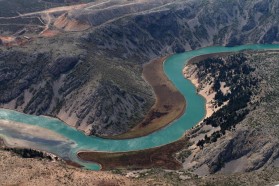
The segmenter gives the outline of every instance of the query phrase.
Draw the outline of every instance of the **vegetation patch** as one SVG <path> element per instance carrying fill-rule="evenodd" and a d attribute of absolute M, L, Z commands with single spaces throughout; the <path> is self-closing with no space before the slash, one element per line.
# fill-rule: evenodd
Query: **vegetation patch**
<path fill-rule="evenodd" d="M 253 96 L 258 93 L 257 89 L 259 88 L 259 82 L 258 78 L 253 75 L 255 68 L 251 67 L 248 62 L 248 58 L 247 54 L 242 53 L 238 53 L 222 57 L 208 58 L 192 65 L 196 65 L 198 78 L 201 83 L 213 85 L 211 91 L 216 92 L 213 105 L 215 108 L 222 106 L 218 111 L 213 113 L 210 117 L 204 119 L 203 123 L 210 125 L 214 127 L 220 127 L 220 131 L 216 131 L 210 136 L 206 135 L 204 139 L 201 140 L 196 144 L 202 148 L 205 143 L 216 142 L 218 138 L 225 134 L 225 131 L 234 128 L 236 124 L 242 121 L 249 112 L 255 108 L 250 106 L 250 104 Z M 222 91 L 222 88 L 228 90 L 227 92 Z M 227 104 L 223 103 L 227 102 Z"/>

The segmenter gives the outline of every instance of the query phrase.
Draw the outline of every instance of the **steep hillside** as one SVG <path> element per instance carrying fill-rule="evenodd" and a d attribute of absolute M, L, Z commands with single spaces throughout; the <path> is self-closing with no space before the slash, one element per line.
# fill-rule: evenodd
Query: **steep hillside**
<path fill-rule="evenodd" d="M 188 65 L 192 67 L 185 73 L 191 76 L 194 75 L 199 83 L 199 92 L 208 87 L 206 94 L 208 98 L 213 93 L 213 99 L 209 102 L 214 108 L 221 107 L 210 116 L 207 118 L 198 126 L 188 134 L 192 139 L 194 145 L 187 150 L 182 150 L 180 157 L 188 151 L 188 155 L 183 160 L 185 169 L 192 169 L 200 175 L 219 172 L 224 173 L 243 172 L 257 170 L 263 170 L 267 167 L 278 167 L 278 158 L 279 154 L 278 147 L 279 143 L 278 132 L 278 92 L 279 88 L 278 79 L 279 65 L 278 61 L 279 53 L 275 51 L 263 52 L 247 52 L 219 57 L 213 57 Z"/>
<path fill-rule="evenodd" d="M 30 114 L 41 114 L 55 116 L 89 134 L 105 136 L 115 135 L 127 132 L 141 121 L 155 102 L 155 96 L 150 86 L 141 78 L 142 64 L 160 56 L 168 54 L 211 45 L 231 45 L 251 43 L 278 43 L 278 16 L 279 2 L 274 0 L 233 1 L 205 0 L 178 0 L 174 1 L 168 0 L 101 1 L 91 2 L 87 1 L 75 2 L 48 2 L 47 10 L 37 6 L 39 2 L 30 10 L 26 4 L 22 4 L 21 14 L 15 13 L 11 5 L 5 0 L 0 2 L 8 8 L 8 13 L 0 18 L 1 29 L 0 42 L 0 57 L 1 107 L 13 109 Z"/>

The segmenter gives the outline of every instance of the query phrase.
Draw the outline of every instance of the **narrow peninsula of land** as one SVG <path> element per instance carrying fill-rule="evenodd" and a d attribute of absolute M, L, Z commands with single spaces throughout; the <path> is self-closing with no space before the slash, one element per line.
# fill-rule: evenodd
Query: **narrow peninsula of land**
<path fill-rule="evenodd" d="M 165 74 L 163 67 L 163 64 L 167 57 L 163 57 L 156 60 L 151 61 L 143 66 L 143 77 L 152 87 L 156 96 L 156 102 L 146 116 L 145 119 L 129 131 L 126 133 L 119 135 L 111 137 L 117 139 L 121 139 L 134 138 L 144 136 L 156 131 L 164 127 L 169 124 L 173 121 L 178 118 L 185 112 L 186 102 L 183 96 L 176 88 L 168 78 Z"/>

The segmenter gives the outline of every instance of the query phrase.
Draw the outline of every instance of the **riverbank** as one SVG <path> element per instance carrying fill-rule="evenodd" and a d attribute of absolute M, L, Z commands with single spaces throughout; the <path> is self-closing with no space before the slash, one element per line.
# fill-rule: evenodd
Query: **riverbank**
<path fill-rule="evenodd" d="M 196 87 L 197 91 L 198 94 L 202 96 L 205 100 L 206 102 L 205 107 L 206 113 L 204 118 L 208 118 L 209 117 L 215 112 L 219 110 L 223 105 L 220 107 L 215 107 L 214 103 L 214 99 L 216 92 L 213 91 L 212 88 L 213 85 L 210 82 L 206 83 L 202 83 L 200 82 L 198 77 L 197 76 L 197 70 L 194 64 L 199 62 L 208 58 L 214 58 L 226 56 L 232 53 L 230 52 L 224 52 L 222 53 L 218 53 L 208 54 L 197 56 L 189 60 L 186 66 L 185 66 L 183 70 L 183 74 L 186 79 L 190 80 L 192 84 Z M 222 91 L 228 91 L 222 87 L 221 88 Z"/>
<path fill-rule="evenodd" d="M 156 97 L 156 101 L 154 105 L 148 113 L 142 122 L 137 125 L 132 129 L 128 132 L 120 135 L 108 137 L 114 139 L 128 139 L 140 137 L 145 136 L 158 130 L 166 126 L 178 118 L 184 113 L 186 106 L 186 102 L 183 96 L 176 88 L 168 78 L 165 74 L 163 67 L 164 61 L 169 57 L 167 56 L 152 61 L 148 63 L 143 66 L 143 77 L 147 83 L 151 85 L 154 91 Z"/>
<path fill-rule="evenodd" d="M 30 125 L 25 125 L 19 122 L 10 121 L 4 120 L 0 120 L 0 127 L 2 131 L 5 131 L 2 136 L 0 133 L 0 149 L 4 150 L 9 151 L 15 152 L 19 154 L 27 154 L 27 156 L 33 154 L 38 155 L 38 157 L 61 161 L 66 163 L 68 165 L 80 168 L 83 167 L 77 163 L 67 159 L 64 159 L 55 154 L 42 150 L 41 150 L 39 145 L 32 141 L 32 137 L 40 141 L 45 141 L 54 142 L 58 144 L 65 143 L 69 143 L 68 139 L 54 132 L 47 129 L 36 126 Z M 11 133 L 18 134 L 18 138 L 8 136 Z"/>
<path fill-rule="evenodd" d="M 81 151 L 77 153 L 78 158 L 84 161 L 93 162 L 97 162 L 101 165 L 103 172 L 104 170 L 123 169 L 134 169 L 132 170 L 142 169 L 161 168 L 171 170 L 178 170 L 182 168 L 182 164 L 174 156 L 173 154 L 190 145 L 187 138 L 183 137 L 177 141 L 163 146 L 138 151 L 120 152 L 112 153 L 114 152 L 103 152 L 85 151 Z"/>
<path fill-rule="evenodd" d="M 14 147 L 16 146 L 10 146 L 3 137 L 0 137 L 0 150 L 9 152 L 15 154 L 17 154 L 20 158 L 24 159 L 28 158 L 28 159 L 32 158 L 33 159 L 43 159 L 50 162 L 59 162 L 64 163 L 69 166 L 78 168 L 82 168 L 83 166 L 77 163 L 70 160 L 63 159 L 55 154 L 49 152 L 36 149 L 29 147 L 31 148 L 27 148 L 22 146 Z"/>

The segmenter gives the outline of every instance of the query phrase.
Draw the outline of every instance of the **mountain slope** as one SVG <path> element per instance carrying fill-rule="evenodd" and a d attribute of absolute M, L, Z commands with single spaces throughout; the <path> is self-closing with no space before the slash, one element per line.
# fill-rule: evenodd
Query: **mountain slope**
<path fill-rule="evenodd" d="M 168 0 L 136 1 L 124 1 L 100 1 L 85 3 L 77 6 L 78 3 L 60 3 L 47 8 L 57 7 L 53 9 L 43 10 L 39 8 L 35 10 L 26 10 L 20 15 L 12 13 L 4 18 L 0 18 L 0 24 L 10 23 L 10 26 L 1 27 L 0 43 L 3 45 L 0 50 L 1 72 L 1 107 L 13 109 L 30 114 L 42 114 L 57 117 L 69 124 L 89 134 L 105 136 L 116 135 L 126 132 L 140 122 L 155 102 L 155 96 L 150 86 L 141 78 L 142 64 L 152 59 L 172 53 L 213 45 L 230 45 L 253 43 L 278 43 L 278 14 L 279 2 L 274 0 L 233 1 L 202 0 L 172 1 Z M 11 25 L 19 22 L 23 23 L 20 28 Z M 31 27 L 35 20 L 39 23 Z M 17 18 L 6 18 L 14 16 Z"/>
<path fill-rule="evenodd" d="M 277 167 L 279 154 L 278 147 L 279 143 L 278 132 L 278 92 L 279 88 L 278 79 L 278 74 L 279 66 L 278 59 L 279 55 L 277 51 L 253 52 L 248 51 L 240 54 L 233 54 L 223 57 L 214 57 L 189 65 L 198 71 L 196 77 L 200 83 L 200 90 L 210 86 L 208 94 L 215 94 L 214 100 L 212 100 L 214 107 L 223 105 L 219 110 L 214 113 L 193 130 L 189 134 L 194 144 L 189 150 L 191 155 L 184 159 L 184 166 L 187 170 L 192 168 L 200 175 L 219 172 L 223 173 L 246 172 L 257 170 L 263 170 L 269 167 Z M 219 84 L 225 84 L 226 90 L 230 90 L 227 93 L 221 92 Z M 211 71 L 216 73 L 207 72 Z"/>

